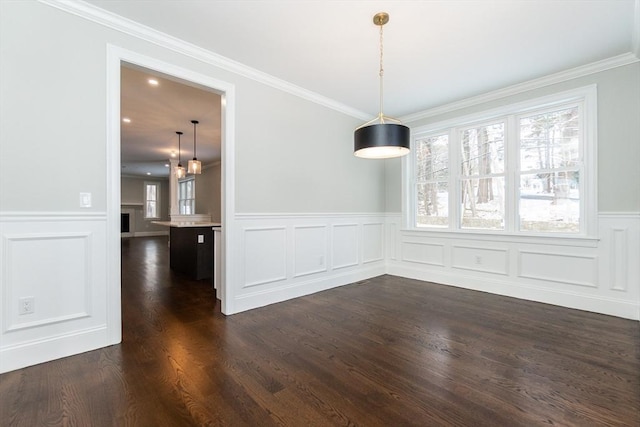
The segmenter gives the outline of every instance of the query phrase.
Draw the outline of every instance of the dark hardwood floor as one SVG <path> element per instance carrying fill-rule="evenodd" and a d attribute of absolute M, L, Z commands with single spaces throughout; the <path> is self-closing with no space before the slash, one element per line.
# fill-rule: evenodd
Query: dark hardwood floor
<path fill-rule="evenodd" d="M 385 276 L 228 317 L 223 316 L 208 281 L 185 280 L 169 270 L 166 238 L 123 239 L 122 284 L 123 344 L 0 375 L 0 426 L 194 426 L 215 425 L 238 426 L 403 426 L 407 425 L 506 426 L 562 425 L 567 426 L 640 426 L 640 326 L 638 322 L 395 277 Z"/>

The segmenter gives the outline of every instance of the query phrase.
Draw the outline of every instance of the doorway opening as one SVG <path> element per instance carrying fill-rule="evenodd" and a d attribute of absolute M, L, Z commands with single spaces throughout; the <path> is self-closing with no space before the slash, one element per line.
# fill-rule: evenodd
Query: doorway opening
<path fill-rule="evenodd" d="M 121 183 L 122 166 L 121 161 L 121 126 L 133 123 L 133 118 L 129 117 L 130 123 L 123 122 L 121 107 L 122 70 L 140 70 L 164 79 L 168 82 L 213 94 L 219 97 L 219 147 L 218 152 L 219 160 L 217 166 L 220 170 L 219 193 L 219 205 L 221 230 L 219 282 L 217 294 L 221 302 L 221 310 L 224 315 L 232 313 L 229 291 L 228 258 L 226 254 L 230 253 L 231 240 L 229 236 L 233 227 L 234 197 L 234 171 L 233 167 L 234 149 L 234 111 L 235 89 L 233 85 L 210 77 L 197 72 L 113 46 L 108 47 L 108 96 L 107 163 L 107 240 L 108 244 L 107 279 L 108 286 L 107 295 L 107 329 L 110 343 L 121 342 L 122 332 L 121 299 L 121 206 L 122 202 Z M 172 128 L 171 132 L 167 131 L 167 147 L 177 147 L 175 124 L 164 124 Z M 157 153 L 165 169 L 172 151 L 168 148 L 166 152 Z M 202 152 L 198 144 L 198 158 L 208 155 L 203 144 Z M 176 109 L 175 104 L 169 105 L 163 103 L 160 108 L 169 109 Z M 192 146 L 184 152 L 193 156 Z M 200 128 L 197 141 L 201 140 Z M 185 163 L 191 157 L 183 158 Z M 192 116 L 188 119 L 198 119 Z"/>

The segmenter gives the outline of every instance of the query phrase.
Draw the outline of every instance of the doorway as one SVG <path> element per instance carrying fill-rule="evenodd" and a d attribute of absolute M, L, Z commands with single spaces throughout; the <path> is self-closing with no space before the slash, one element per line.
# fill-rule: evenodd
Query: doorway
<path fill-rule="evenodd" d="M 121 119 L 120 103 L 121 99 L 121 67 L 124 65 L 144 68 L 178 82 L 218 94 L 221 98 L 221 222 L 222 226 L 221 241 L 221 282 L 217 291 L 221 302 L 221 312 L 230 315 L 232 311 L 229 287 L 230 279 L 227 254 L 232 253 L 230 236 L 233 231 L 234 197 L 234 121 L 235 89 L 233 84 L 215 79 L 190 69 L 185 68 L 113 46 L 108 47 L 107 75 L 108 89 L 107 100 L 108 104 L 107 153 L 107 285 L 107 331 L 111 343 L 120 342 L 122 337 L 121 300 L 121 256 L 120 241 L 121 219 L 121 194 L 120 187 L 121 165 L 120 159 L 121 151 L 120 133 Z"/>

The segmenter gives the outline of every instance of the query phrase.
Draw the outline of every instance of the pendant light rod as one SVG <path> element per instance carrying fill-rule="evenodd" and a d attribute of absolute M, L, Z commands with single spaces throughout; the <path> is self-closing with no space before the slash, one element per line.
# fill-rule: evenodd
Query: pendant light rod
<path fill-rule="evenodd" d="M 196 160 L 196 125 L 200 122 L 196 120 L 191 120 L 191 122 L 194 126 L 194 160 Z"/>
<path fill-rule="evenodd" d="M 177 136 L 178 134 L 179 140 L 179 144 L 178 159 L 178 166 L 181 166 L 181 137 L 183 134 L 184 133 L 180 131 L 176 131 Z"/>
<path fill-rule="evenodd" d="M 379 105 L 379 116 L 381 123 L 384 123 L 383 106 L 383 99 L 384 88 L 383 79 L 384 75 L 383 58 L 383 27 L 389 20 L 389 15 L 384 12 L 380 12 L 374 16 L 373 20 L 375 24 L 379 26 L 379 49 L 380 53 L 379 62 L 379 98 L 380 96 Z"/>

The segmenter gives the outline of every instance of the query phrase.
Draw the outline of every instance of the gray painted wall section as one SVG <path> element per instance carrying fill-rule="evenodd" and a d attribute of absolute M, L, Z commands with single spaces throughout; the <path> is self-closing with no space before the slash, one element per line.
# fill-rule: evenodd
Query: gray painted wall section
<path fill-rule="evenodd" d="M 87 211 L 104 212 L 106 208 L 106 45 L 111 44 L 198 72 L 236 85 L 236 212 L 246 213 L 333 212 L 382 212 L 384 208 L 384 173 L 382 163 L 355 158 L 352 154 L 352 133 L 360 120 L 205 63 L 36 2 L 0 2 L 0 31 L 1 60 L 0 141 L 0 209 L 4 211 L 77 211 L 79 192 L 92 192 L 94 205 Z M 25 175 L 19 160 L 29 158 L 33 168 Z M 23 176 L 20 186 L 10 185 L 16 176 Z"/>

